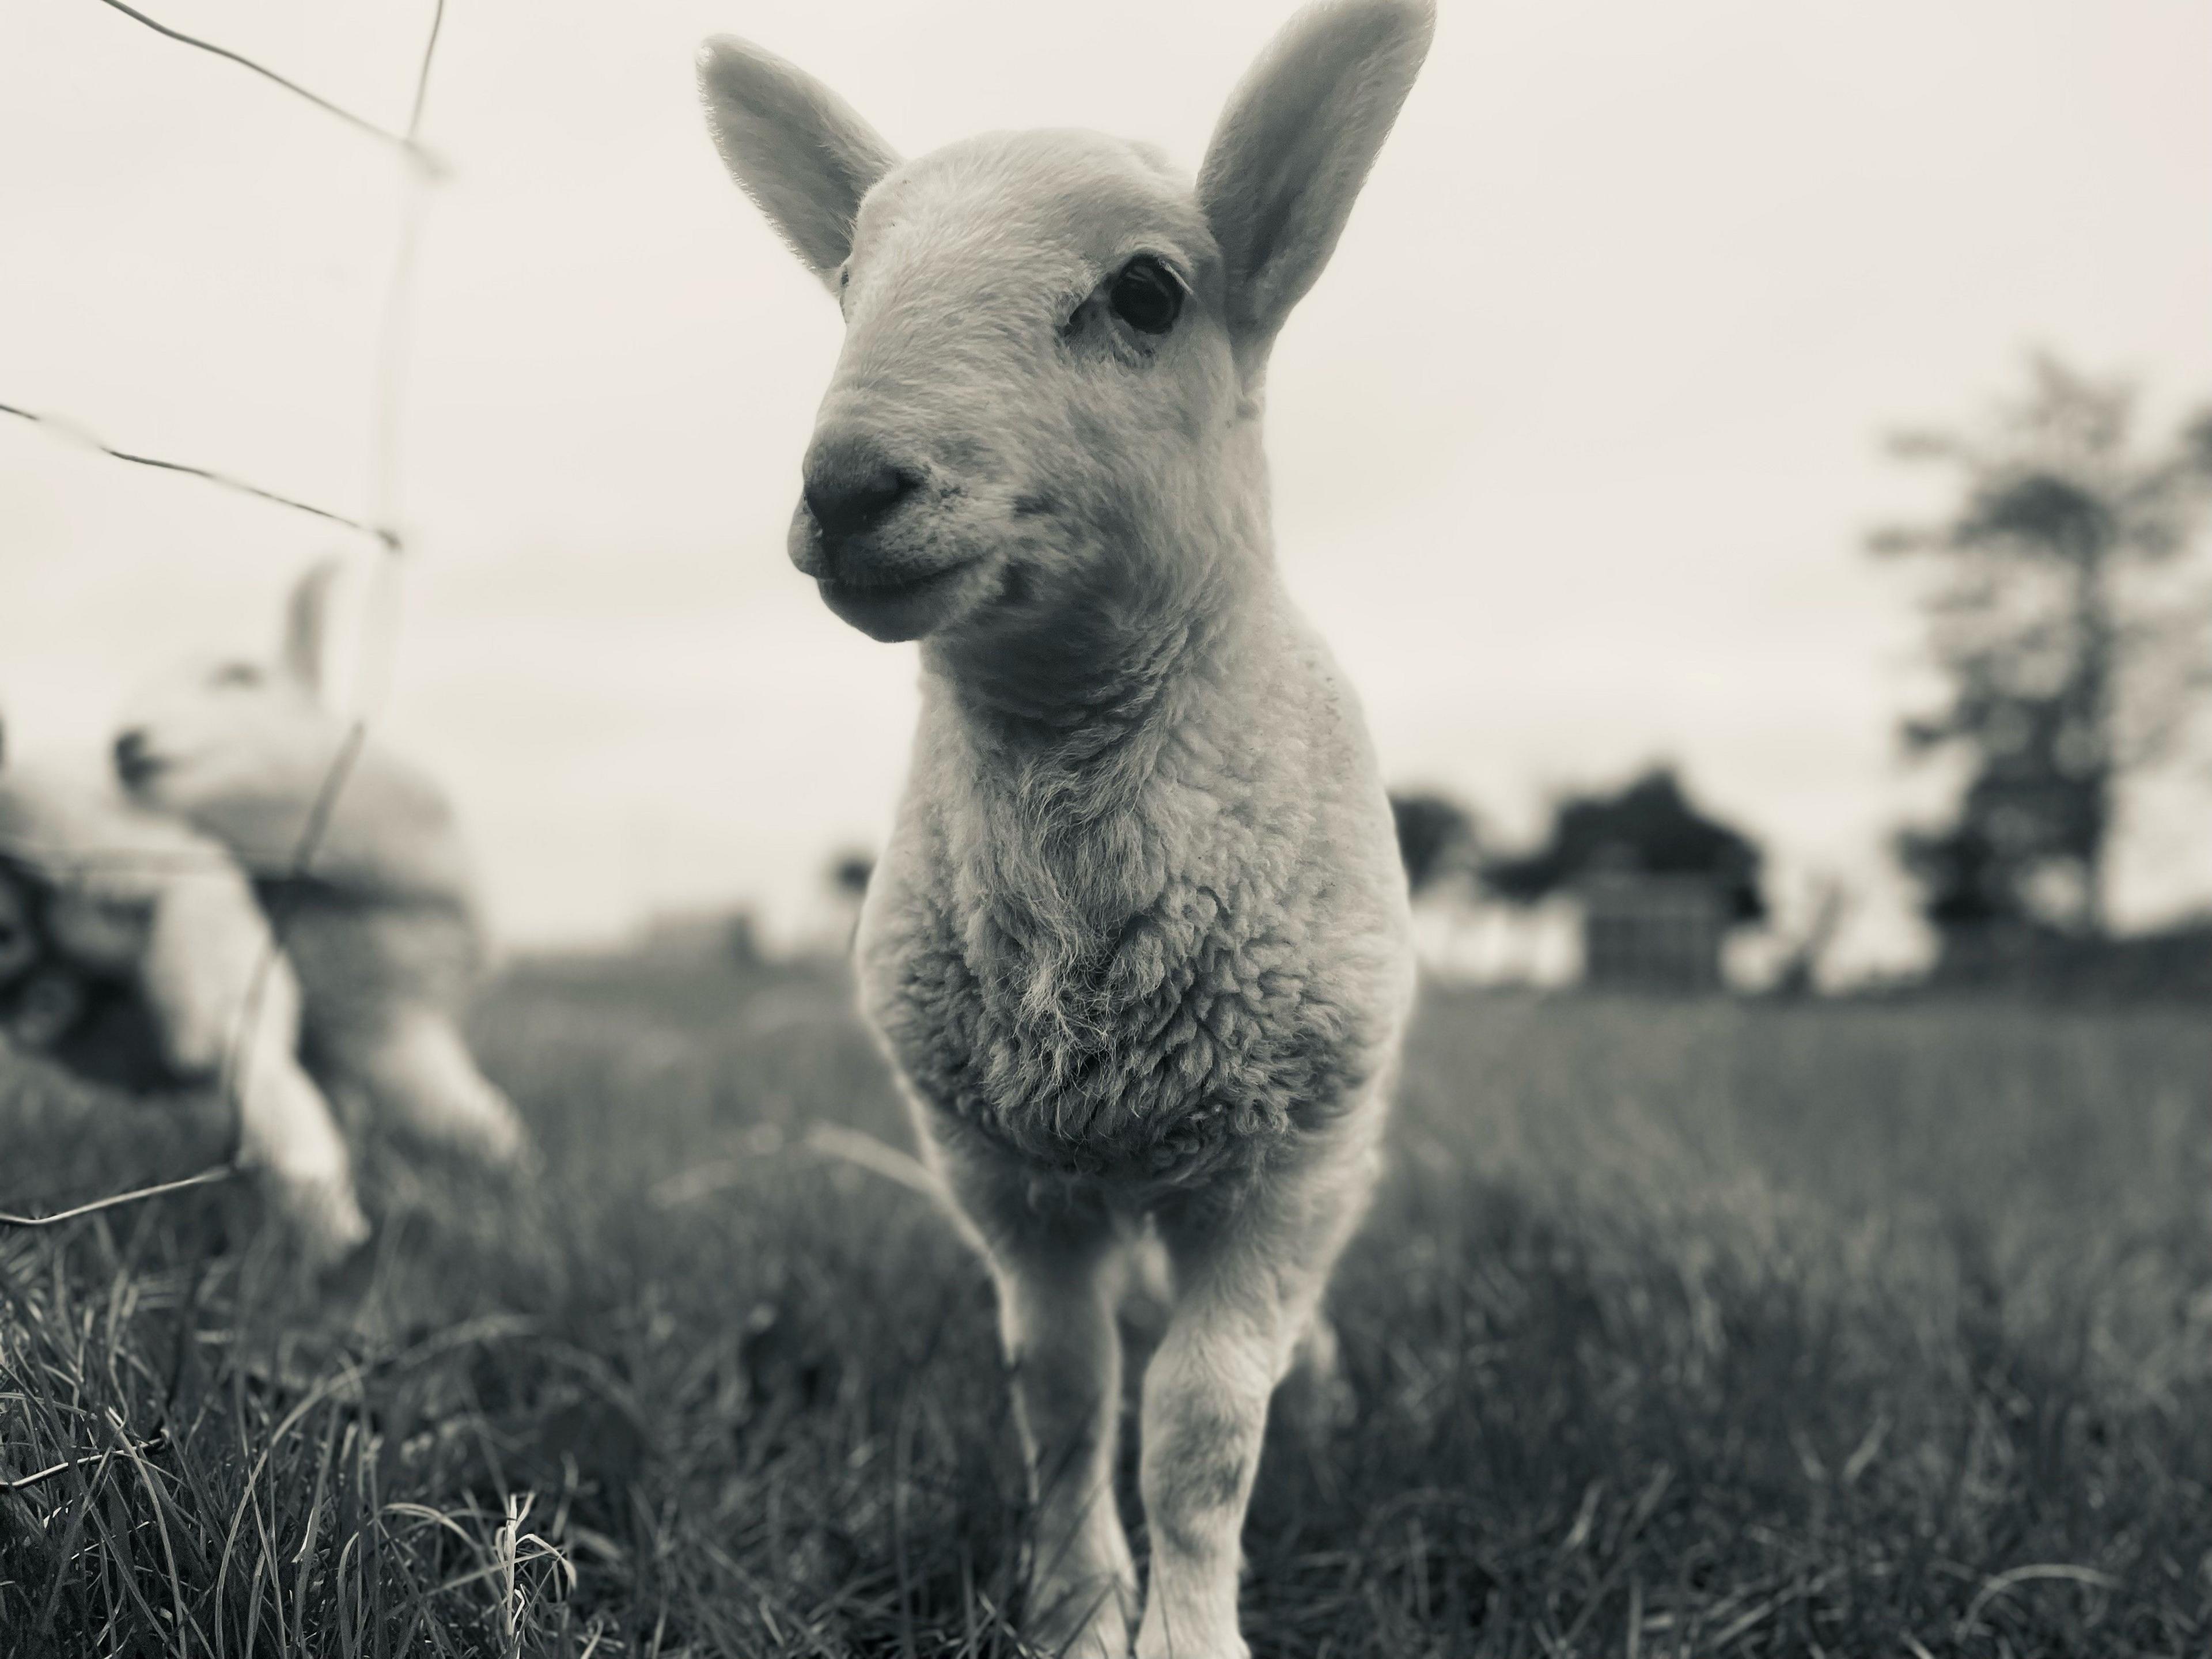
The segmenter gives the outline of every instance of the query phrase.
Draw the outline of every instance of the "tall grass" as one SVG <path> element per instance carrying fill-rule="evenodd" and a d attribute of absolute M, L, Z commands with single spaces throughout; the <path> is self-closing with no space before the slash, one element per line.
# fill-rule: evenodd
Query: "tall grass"
<path fill-rule="evenodd" d="M 1352 1389 L 1348 1412 L 1287 1398 L 1272 1430 L 1247 1536 L 1246 1631 L 1260 1655 L 2148 1654 L 2203 1650 L 2212 1635 L 2211 1029 L 2179 1015 L 2084 1018 L 1988 1006 L 1784 1008 L 1436 996 L 1424 1007 L 1396 1127 L 1395 1169 L 1332 1296 Z M 809 1147 L 823 1120 L 906 1144 L 886 1083 L 834 982 L 630 970 L 519 975 L 482 1011 L 479 1045 L 531 1119 L 544 1157 L 535 1179 L 504 1185 L 368 1135 L 363 1175 L 378 1240 L 334 1280 L 304 1284 L 241 1190 L 187 1193 L 38 1234 L 0 1234 L 0 1654 L 1014 1655 L 1023 1512 L 987 1282 L 924 1198 Z M 130 1107 L 21 1074 L 0 1074 L 0 1209 L 60 1202 L 221 1157 L 222 1129 L 202 1109 Z"/>

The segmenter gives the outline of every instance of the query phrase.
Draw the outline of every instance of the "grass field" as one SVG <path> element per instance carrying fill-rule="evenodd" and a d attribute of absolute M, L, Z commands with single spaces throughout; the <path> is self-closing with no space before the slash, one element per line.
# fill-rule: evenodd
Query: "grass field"
<path fill-rule="evenodd" d="M 1389 1181 L 1332 1295 L 1357 1407 L 1340 1421 L 1288 1401 L 1273 1428 L 1246 1537 L 1245 1626 L 1257 1655 L 2203 1654 L 2212 1636 L 2212 1023 L 2176 1013 L 2087 1016 L 1990 1006 L 1773 1006 L 1431 995 L 1414 1038 Z M 0 1231 L 0 1654 L 1013 1655 L 1022 1507 L 986 1281 L 922 1195 L 808 1139 L 820 1122 L 908 1144 L 884 1077 L 831 980 L 635 968 L 537 969 L 503 983 L 481 1012 L 479 1046 L 540 1137 L 543 1175 L 507 1185 L 372 1139 L 364 1175 L 379 1240 L 331 1285 L 304 1286 L 234 1188 L 186 1192 L 42 1232 Z M 209 1112 L 123 1105 L 0 1073 L 0 1209 L 48 1208 L 221 1157 Z"/>

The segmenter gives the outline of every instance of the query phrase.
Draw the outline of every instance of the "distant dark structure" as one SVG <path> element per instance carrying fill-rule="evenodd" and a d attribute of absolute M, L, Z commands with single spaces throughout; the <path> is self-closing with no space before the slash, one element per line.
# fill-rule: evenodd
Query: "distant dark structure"
<path fill-rule="evenodd" d="M 875 861 L 873 855 L 864 850 L 848 849 L 834 856 L 826 872 L 828 882 L 832 890 L 844 899 L 855 902 L 864 898 L 872 877 Z"/>
<path fill-rule="evenodd" d="M 848 848 L 833 855 L 824 871 L 827 887 L 838 911 L 833 935 L 823 941 L 829 954 L 842 957 L 850 956 L 856 939 L 861 914 L 876 866 L 875 854 L 863 848 Z"/>
<path fill-rule="evenodd" d="M 1767 914 L 1759 884 L 1761 854 L 1748 837 L 1692 807 L 1672 769 L 1658 767 L 1611 795 L 1571 796 L 1559 804 L 1547 842 L 1525 857 L 1492 861 L 1483 873 L 1492 891 L 1516 902 L 1534 903 L 1558 894 L 1572 893 L 1582 903 L 1584 982 L 1594 988 L 1699 993 L 1720 988 L 1722 947 L 1730 928 Z"/>
<path fill-rule="evenodd" d="M 1393 791 L 1389 797 L 1399 845 L 1411 890 L 1418 896 L 1457 874 L 1474 875 L 1479 861 L 1480 839 L 1474 812 L 1456 800 L 1438 792 L 1421 790 Z"/>
<path fill-rule="evenodd" d="M 1716 884 L 1703 876 L 1651 874 L 1623 865 L 1595 867 L 1576 885 L 1583 907 L 1583 979 L 1592 988 L 1699 992 L 1720 988 L 1722 950 L 1729 924 Z"/>
<path fill-rule="evenodd" d="M 659 913 L 648 918 L 635 945 L 639 955 L 659 960 L 750 968 L 764 960 L 755 916 L 749 908 L 738 906 L 724 908 L 708 908 Z"/>
<path fill-rule="evenodd" d="M 2212 1005 L 2212 918 L 2201 916 L 2140 933 L 2081 934 L 2020 914 L 1938 912 L 1931 905 L 1929 913 L 1938 927 L 1939 951 L 1927 982 L 1939 991 L 2022 994 L 2041 1000 L 2093 1004 L 2179 1003 L 2201 1008 Z"/>

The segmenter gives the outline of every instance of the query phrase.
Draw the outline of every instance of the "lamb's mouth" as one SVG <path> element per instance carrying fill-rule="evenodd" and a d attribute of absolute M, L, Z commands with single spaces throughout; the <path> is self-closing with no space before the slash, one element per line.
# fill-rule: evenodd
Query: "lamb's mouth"
<path fill-rule="evenodd" d="M 977 562 L 968 558 L 908 580 L 896 580 L 878 583 L 817 577 L 817 588 L 825 604 L 837 617 L 880 641 L 916 639 L 942 618 L 944 603 L 960 577 Z"/>
<path fill-rule="evenodd" d="M 133 793 L 144 793 L 170 766 L 170 762 L 161 755 L 143 752 L 126 756 L 118 756 L 114 763 L 116 773 L 125 789 Z"/>

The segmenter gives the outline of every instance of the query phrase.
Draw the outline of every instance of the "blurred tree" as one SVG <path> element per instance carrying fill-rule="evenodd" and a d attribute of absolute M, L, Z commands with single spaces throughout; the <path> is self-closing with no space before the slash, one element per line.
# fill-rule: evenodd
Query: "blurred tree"
<path fill-rule="evenodd" d="M 1479 834 L 1474 815 L 1461 803 L 1439 793 L 1426 791 L 1392 792 L 1389 798 L 1400 849 L 1412 892 L 1419 894 L 1455 872 L 1474 872 L 1479 856 Z"/>
<path fill-rule="evenodd" d="M 1688 800 L 1672 767 L 1656 767 L 1612 794 L 1569 795 L 1558 803 L 1547 841 L 1530 854 L 1488 862 L 1483 876 L 1495 892 L 1516 902 L 1533 903 L 1567 889 L 1585 875 L 1607 866 L 1647 876 L 1709 876 L 1718 884 L 1728 919 L 1739 922 L 1762 919 L 1767 912 L 1759 878 L 1763 857 L 1753 842 L 1737 830 L 1703 814 Z"/>
<path fill-rule="evenodd" d="M 1788 1000 L 1813 995 L 1820 988 L 1821 966 L 1832 948 L 1850 905 L 1850 893 L 1841 878 L 1830 872 L 1814 876 L 1804 915 L 1776 967 L 1771 994 Z"/>
<path fill-rule="evenodd" d="M 1899 459 L 1946 462 L 1961 474 L 1962 501 L 1936 524 L 1885 528 L 1870 539 L 1874 551 L 1938 560 L 1942 574 L 1925 599 L 1931 656 L 1949 685 L 1943 706 L 1903 725 L 1911 752 L 1964 752 L 1969 778 L 1953 822 L 1899 836 L 1900 858 L 1923 890 L 1925 914 L 1945 930 L 2000 921 L 2036 922 L 2093 936 L 2105 930 L 2106 866 L 2118 783 L 2171 753 L 2209 684 L 2204 593 L 2188 592 L 2183 555 L 2212 489 L 2212 413 L 2199 416 L 2160 455 L 2139 457 L 2130 442 L 2135 392 L 2126 383 L 2089 380 L 2049 357 L 2035 358 L 2027 395 L 2002 408 L 1980 437 L 1913 432 L 1890 442 Z"/>

